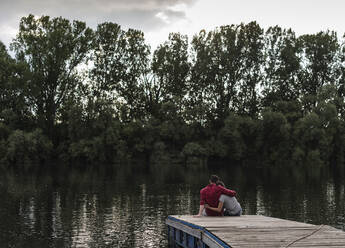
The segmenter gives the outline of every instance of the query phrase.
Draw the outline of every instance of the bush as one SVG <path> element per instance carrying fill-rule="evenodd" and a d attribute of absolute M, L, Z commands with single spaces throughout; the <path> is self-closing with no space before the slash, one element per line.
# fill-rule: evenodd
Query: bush
<path fill-rule="evenodd" d="M 299 165 L 303 164 L 303 163 L 305 159 L 305 153 L 303 149 L 302 149 L 298 146 L 296 146 L 293 151 L 292 156 L 292 164 Z"/>
<path fill-rule="evenodd" d="M 182 151 L 182 155 L 185 157 L 203 157 L 207 156 L 207 152 L 206 149 L 199 144 L 195 142 L 188 142 L 184 147 Z"/>
<path fill-rule="evenodd" d="M 103 162 L 104 163 L 112 162 L 126 158 L 126 154 L 127 148 L 126 143 L 121 139 L 114 129 L 109 128 L 99 135 L 89 139 L 82 139 L 76 142 L 71 143 L 69 147 L 68 152 L 71 158 L 76 161 L 91 163 Z"/>
<path fill-rule="evenodd" d="M 20 130 L 15 130 L 9 137 L 7 142 L 8 144 L 6 155 L 6 161 L 10 164 L 22 165 L 39 164 L 43 163 L 49 160 L 51 156 L 53 146 L 51 141 L 44 135 L 40 129 L 37 129 L 32 132 L 28 133 Z"/>
<path fill-rule="evenodd" d="M 99 148 L 100 148 L 98 143 L 100 143 L 96 141 L 98 140 L 97 137 L 93 139 L 83 139 L 77 142 L 72 143 L 69 148 L 69 153 L 72 159 L 79 161 L 87 162 L 91 162 L 96 161 L 99 157 L 100 159 L 100 154 L 98 154 Z M 103 160 L 102 158 L 100 162 L 104 162 L 104 158 Z"/>
<path fill-rule="evenodd" d="M 7 140 L 7 139 L 10 134 L 10 128 L 6 125 L 2 123 L 0 123 L 0 140 Z"/>
<path fill-rule="evenodd" d="M 0 138 L 0 165 L 5 164 L 6 162 L 6 161 L 7 145 L 5 140 L 1 140 Z"/>
<path fill-rule="evenodd" d="M 320 158 L 320 152 L 317 148 L 316 150 L 309 151 L 307 156 L 306 159 L 306 165 L 309 167 L 313 168 L 317 168 L 321 167 L 324 163 L 323 162 Z"/>
<path fill-rule="evenodd" d="M 283 114 L 279 112 L 265 111 L 262 118 L 261 125 L 261 131 L 260 133 L 262 142 L 261 147 L 260 155 L 266 165 L 270 165 L 274 164 L 277 165 L 281 165 L 289 159 L 291 153 L 290 144 L 290 132 L 291 128 Z"/>

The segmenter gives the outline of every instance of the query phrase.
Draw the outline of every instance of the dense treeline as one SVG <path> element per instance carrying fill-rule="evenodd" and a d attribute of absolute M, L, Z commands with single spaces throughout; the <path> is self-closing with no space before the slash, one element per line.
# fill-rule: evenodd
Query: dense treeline
<path fill-rule="evenodd" d="M 18 33 L 11 45 L 12 57 L 4 45 L 0 43 L 0 156 L 2 164 L 19 165 L 46 163 L 52 159 L 80 163 L 119 163 L 135 159 L 152 163 L 166 159 L 187 162 L 196 158 L 204 160 L 222 160 L 247 163 L 252 162 L 258 165 L 311 165 L 318 166 L 325 164 L 343 166 L 345 157 L 345 48 L 344 43 L 335 32 L 328 31 L 298 36 L 292 31 L 275 26 L 264 30 L 255 21 L 247 24 L 223 26 L 208 32 L 202 30 L 189 41 L 187 37 L 178 33 L 170 34 L 168 40 L 152 51 L 146 43 L 142 31 L 132 29 L 124 30 L 118 25 L 113 23 L 102 23 L 93 31 L 83 22 L 43 16 L 39 18 L 30 15 L 21 19 Z"/>

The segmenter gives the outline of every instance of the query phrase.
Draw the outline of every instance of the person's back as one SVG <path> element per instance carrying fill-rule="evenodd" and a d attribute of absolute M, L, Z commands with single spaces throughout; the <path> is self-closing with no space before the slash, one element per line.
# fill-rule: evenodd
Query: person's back
<path fill-rule="evenodd" d="M 202 197 L 203 200 L 204 198 L 204 203 L 208 204 L 208 205 L 213 207 L 218 205 L 218 200 L 221 193 L 219 195 L 219 190 L 217 185 L 213 184 L 209 184 L 200 191 L 200 193 Z M 221 214 L 211 210 L 207 209 L 206 208 L 206 212 L 207 216 L 216 216 L 221 215 Z"/>
<path fill-rule="evenodd" d="M 223 202 L 223 208 L 225 208 L 224 215 L 227 216 L 240 216 L 242 213 L 242 209 L 239 203 L 236 198 L 237 197 L 233 197 L 223 194 L 222 193 L 219 199 L 220 202 Z"/>
<path fill-rule="evenodd" d="M 204 205 L 205 203 L 212 207 L 217 207 L 219 202 L 220 196 L 222 195 L 235 196 L 237 192 L 230 190 L 224 188 L 224 187 L 214 184 L 209 184 L 204 188 L 200 191 L 201 199 L 200 205 Z M 220 216 L 224 213 L 219 213 L 215 211 L 206 208 L 206 212 L 207 216 Z"/>
<path fill-rule="evenodd" d="M 211 175 L 211 176 L 209 180 L 209 184 L 200 191 L 200 202 L 199 211 L 197 215 L 194 216 L 197 217 L 201 217 L 202 215 L 215 216 L 219 216 L 223 214 L 222 210 L 218 212 L 205 208 L 205 205 L 208 206 L 216 207 L 217 206 L 219 202 L 219 198 L 222 194 L 231 196 L 235 196 L 236 192 L 232 190 L 227 189 L 218 185 L 216 185 L 217 181 L 219 181 L 219 177 L 215 175 Z M 204 215 L 204 210 L 206 213 Z"/>

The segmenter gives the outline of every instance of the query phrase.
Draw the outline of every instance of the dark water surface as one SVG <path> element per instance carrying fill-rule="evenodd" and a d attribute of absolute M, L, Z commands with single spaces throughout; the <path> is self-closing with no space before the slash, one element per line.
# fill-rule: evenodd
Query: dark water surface
<path fill-rule="evenodd" d="M 199 190 L 206 184 L 211 173 L 218 173 L 228 187 L 237 191 L 239 200 L 244 210 L 244 214 L 260 214 L 316 224 L 327 224 L 345 230 L 345 207 L 344 172 L 336 172 L 323 169 L 305 170 L 260 169 L 233 167 L 210 169 L 188 169 L 174 165 L 149 170 L 136 166 L 126 166 L 112 171 L 98 170 L 56 169 L 22 172 L 1 170 L 0 181 L 0 247 L 160 247 L 167 247 L 165 220 L 169 214 L 195 214 L 199 207 Z"/>

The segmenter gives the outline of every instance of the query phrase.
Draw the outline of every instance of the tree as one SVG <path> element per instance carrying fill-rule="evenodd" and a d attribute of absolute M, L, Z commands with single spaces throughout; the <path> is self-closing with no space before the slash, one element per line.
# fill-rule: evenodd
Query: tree
<path fill-rule="evenodd" d="M 233 111 L 255 117 L 258 113 L 258 108 L 259 98 L 257 93 L 259 85 L 261 81 L 261 70 L 263 59 L 262 53 L 263 43 L 263 31 L 256 22 L 245 24 L 227 26 L 223 26 L 207 34 L 204 30 L 192 39 L 193 65 L 191 74 L 190 87 L 191 105 L 197 108 L 201 106 L 208 106 L 208 109 L 202 108 L 203 113 L 200 113 L 204 118 L 219 123 L 215 126 L 220 126 L 228 114 Z"/>
<path fill-rule="evenodd" d="M 260 151 L 260 155 L 263 159 L 264 163 L 270 165 L 283 163 L 289 161 L 289 157 L 291 153 L 290 138 L 290 126 L 285 117 L 282 113 L 278 112 L 274 112 L 267 109 L 262 114 L 261 127 L 260 134 L 262 142 Z"/>
<path fill-rule="evenodd" d="M 300 87 L 298 78 L 298 74 L 300 69 L 300 64 L 301 60 L 299 54 L 301 49 L 294 32 L 290 29 L 286 30 L 276 26 L 268 29 L 265 34 L 265 56 L 266 60 L 265 67 L 265 72 L 263 86 L 263 101 L 262 103 L 264 107 L 268 107 L 275 108 L 276 103 L 284 101 L 286 102 L 293 101 L 298 101 L 300 94 Z"/>
<path fill-rule="evenodd" d="M 74 92 L 79 81 L 78 76 L 78 66 L 82 65 L 91 47 L 93 32 L 84 22 L 76 21 L 71 22 L 61 17 L 52 19 L 48 16 L 44 16 L 37 18 L 30 14 L 28 17 L 23 17 L 20 22 L 18 35 L 12 44 L 12 46 L 16 54 L 17 60 L 27 64 L 32 75 L 30 80 L 27 83 L 27 97 L 32 108 L 31 110 L 37 118 L 38 126 L 43 129 L 50 139 L 54 139 L 54 128 L 57 121 L 57 115 L 69 95 Z"/>
<path fill-rule="evenodd" d="M 339 117 L 335 103 L 337 100 L 337 92 L 334 85 L 326 85 L 319 89 L 318 95 L 316 97 L 317 105 L 306 115 L 298 120 L 295 125 L 294 128 L 293 138 L 296 145 L 295 154 L 300 153 L 299 155 L 303 161 L 304 160 L 311 162 L 315 161 L 319 163 L 323 163 L 328 164 L 331 160 L 336 161 L 342 161 L 337 154 L 345 154 L 341 144 L 343 144 L 344 130 Z"/>
<path fill-rule="evenodd" d="M 263 51 L 264 46 L 263 39 L 263 29 L 255 22 L 251 22 L 246 25 L 242 26 L 240 30 L 238 35 L 238 39 L 244 41 L 244 47 L 243 51 L 241 55 L 243 62 L 241 70 L 242 76 L 239 86 L 239 90 L 237 107 L 237 111 L 241 114 L 245 114 L 255 118 L 258 116 L 260 103 L 259 87 L 262 83 L 262 69 L 264 60 Z"/>
<path fill-rule="evenodd" d="M 219 137 L 220 141 L 225 145 L 222 146 L 226 149 L 224 153 L 228 156 L 227 157 L 233 160 L 241 161 L 245 157 L 247 153 L 247 149 L 246 142 L 242 136 L 241 130 L 243 127 L 243 123 L 246 122 L 246 118 L 234 114 L 230 114 L 225 121 L 224 126 L 219 133 Z"/>
<path fill-rule="evenodd" d="M 30 75 L 25 65 L 21 63 L 17 63 L 8 53 L 4 44 L 0 42 L 0 120 L 13 129 L 17 129 L 18 128 L 28 130 L 34 126 L 30 123 L 31 115 L 26 98 L 26 80 L 28 80 Z"/>
<path fill-rule="evenodd" d="M 150 51 L 149 46 L 145 44 L 144 35 L 141 31 L 132 29 L 125 31 L 118 25 L 113 23 L 101 23 L 97 28 L 95 35 L 95 39 L 93 43 L 93 51 L 92 58 L 94 65 L 91 71 L 91 77 L 94 88 L 94 93 L 96 97 L 105 97 L 113 101 L 116 100 L 121 103 L 122 120 L 131 120 L 142 117 L 143 107 L 143 91 L 144 93 L 142 79 L 148 70 L 148 65 Z"/>
<path fill-rule="evenodd" d="M 193 37 L 192 44 L 192 54 L 193 64 L 191 72 L 190 89 L 189 96 L 190 94 L 189 105 L 194 111 L 189 112 L 196 116 L 192 119 L 198 120 L 199 123 L 205 123 L 206 120 L 224 119 L 229 110 L 234 110 L 234 103 L 236 100 L 237 91 L 236 86 L 241 77 L 240 70 L 242 62 L 241 52 L 244 46 L 243 42 L 237 38 L 238 26 L 233 25 L 229 26 L 223 26 L 207 34 L 203 29 L 198 35 Z"/>
<path fill-rule="evenodd" d="M 25 166 L 33 164 L 38 164 L 43 163 L 47 161 L 51 158 L 52 144 L 50 140 L 44 135 L 43 135 L 41 129 L 37 129 L 32 132 L 24 132 L 20 130 L 16 130 L 9 136 L 8 141 L 8 146 L 5 159 L 8 163 L 20 166 Z"/>
<path fill-rule="evenodd" d="M 301 60 L 302 58 L 302 69 L 300 75 L 299 74 L 302 89 L 304 110 L 308 112 L 317 104 L 316 97 L 320 88 L 325 85 L 330 84 L 336 84 L 339 76 L 339 68 L 337 63 L 339 46 L 338 40 L 336 32 L 326 31 L 328 32 L 322 32 L 312 35 L 304 35 L 298 38 L 302 45 Z"/>
<path fill-rule="evenodd" d="M 345 96 L 345 50 L 345 33 L 343 37 L 344 38 L 339 50 L 339 52 L 340 64 L 343 66 L 340 66 L 340 78 L 336 85 L 337 89 L 338 101 L 336 104 L 339 114 L 343 117 L 343 121 L 345 121 L 345 100 L 344 102 Z"/>
<path fill-rule="evenodd" d="M 183 108 L 183 99 L 187 92 L 187 84 L 190 68 L 188 49 L 188 38 L 178 33 L 170 33 L 168 41 L 158 47 L 154 52 L 151 66 L 153 75 L 154 75 L 159 85 L 158 88 L 159 92 L 157 92 L 161 98 L 160 101 L 165 102 L 173 102 L 178 108 L 180 115 Z"/>

